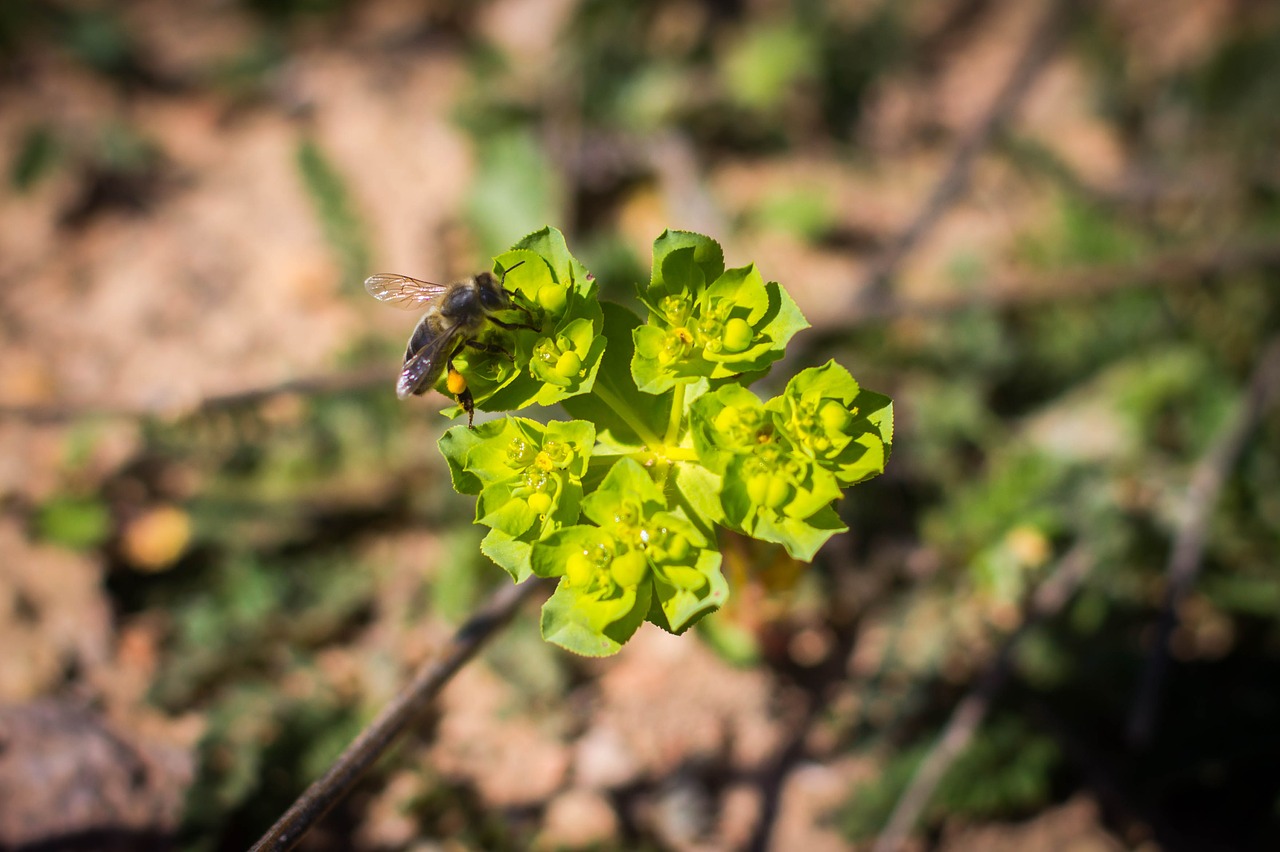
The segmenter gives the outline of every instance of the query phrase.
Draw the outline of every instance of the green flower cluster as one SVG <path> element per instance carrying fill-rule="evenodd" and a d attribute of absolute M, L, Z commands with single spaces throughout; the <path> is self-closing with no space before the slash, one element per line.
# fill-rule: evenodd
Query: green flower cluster
<path fill-rule="evenodd" d="M 791 297 L 775 282 L 766 283 L 753 265 L 726 271 L 719 246 L 708 238 L 683 232 L 667 232 L 655 243 L 652 279 L 639 296 L 650 312 L 649 322 L 635 330 L 632 372 L 639 391 L 659 394 L 683 380 L 702 378 L 713 380 L 760 372 L 781 357 L 790 338 L 807 325 Z"/>
<path fill-rule="evenodd" d="M 568 397 L 591 392 L 606 344 L 601 334 L 602 312 L 597 283 L 570 253 L 560 232 L 547 227 L 522 239 L 513 249 L 495 258 L 494 270 L 520 310 L 510 311 L 510 322 L 531 324 L 533 328 L 504 329 L 493 324 L 477 340 L 491 349 L 465 347 L 453 361 L 466 379 L 478 410 L 495 411 L 517 410 L 532 405 L 550 406 Z M 455 417 L 462 412 L 457 406 L 446 413 Z"/>
<path fill-rule="evenodd" d="M 498 268 L 510 270 L 504 283 L 538 328 L 503 332 L 517 340 L 515 362 L 481 352 L 466 366 L 478 407 L 493 410 L 559 402 L 576 420 L 543 424 L 516 416 L 448 431 L 440 441 L 456 490 L 477 496 L 476 522 L 490 527 L 481 549 L 519 581 L 533 575 L 559 580 L 542 612 L 543 637 L 579 654 L 602 655 L 616 652 L 645 620 L 679 634 L 725 603 L 728 593 L 716 540 L 719 526 L 783 546 L 795 558 L 809 560 L 829 537 L 846 528 L 834 508 L 846 487 L 882 472 L 892 444 L 892 405 L 888 397 L 861 389 L 848 371 L 832 362 L 794 375 L 782 394 L 764 402 L 744 386 L 782 357 L 788 339 L 808 324 L 778 283 L 765 282 L 753 266 L 725 270 L 720 247 L 708 237 L 667 231 L 655 242 L 653 275 L 638 293 L 649 314 L 646 322 L 620 306 L 597 302 L 594 279 L 569 255 L 559 233 L 544 229 L 497 259 Z"/>
<path fill-rule="evenodd" d="M 523 418 L 509 417 L 484 423 L 474 429 L 452 428 L 441 439 L 440 446 L 450 469 L 453 486 L 460 493 L 478 495 L 475 522 L 492 528 L 482 543 L 482 550 L 520 582 L 530 575 L 529 554 L 533 544 L 561 528 L 578 520 L 583 491 L 582 482 L 595 441 L 595 428 L 585 421 L 539 423 Z"/>
<path fill-rule="evenodd" d="M 563 578 L 543 614 L 543 634 L 548 640 L 589 653 L 606 654 L 618 650 L 646 618 L 673 632 L 681 632 L 697 618 L 721 605 L 727 598 L 727 585 L 719 570 L 721 555 L 708 548 L 708 541 L 681 510 L 669 511 L 662 490 L 638 462 L 624 457 L 613 464 L 598 489 L 583 500 L 582 512 L 593 525 L 578 525 L 562 528 L 533 547 L 533 571 L 540 576 Z"/>
<path fill-rule="evenodd" d="M 808 561 L 832 534 L 846 529 L 832 507 L 844 488 L 883 471 L 892 434 L 892 407 L 888 397 L 861 389 L 848 371 L 831 361 L 823 367 L 805 370 L 792 379 L 783 394 L 765 403 L 740 385 L 727 385 L 694 401 L 691 413 L 695 448 L 701 461 L 722 478 L 720 497 L 725 526 L 756 538 L 784 545 L 792 556 Z"/>

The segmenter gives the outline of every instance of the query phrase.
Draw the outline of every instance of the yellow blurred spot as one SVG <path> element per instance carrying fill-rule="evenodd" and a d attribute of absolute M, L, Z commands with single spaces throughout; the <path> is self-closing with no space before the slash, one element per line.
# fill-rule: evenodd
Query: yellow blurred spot
<path fill-rule="evenodd" d="M 1031 568 L 1036 568 L 1045 564 L 1049 559 L 1051 552 L 1050 542 L 1040 530 L 1032 526 L 1022 525 L 1007 532 L 1005 544 L 1007 548 L 1020 565 Z"/>
<path fill-rule="evenodd" d="M 446 381 L 446 385 L 451 394 L 457 395 L 463 393 L 467 388 L 467 382 L 464 376 L 456 370 L 450 368 Z"/>
<path fill-rule="evenodd" d="M 192 527 L 190 516 L 182 509 L 172 506 L 159 506 L 151 509 L 128 523 L 123 531 L 121 543 L 122 556 L 133 566 L 141 571 L 156 572 L 167 570 L 178 560 L 187 549 L 191 541 Z"/>

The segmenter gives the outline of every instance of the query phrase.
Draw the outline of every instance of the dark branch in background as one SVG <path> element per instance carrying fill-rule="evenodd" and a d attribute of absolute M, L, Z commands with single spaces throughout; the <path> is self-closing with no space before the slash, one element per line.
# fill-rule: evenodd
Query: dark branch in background
<path fill-rule="evenodd" d="M 382 367 L 300 379 L 291 379 L 272 384 L 204 397 L 193 404 L 172 407 L 140 408 L 111 405 L 46 404 L 42 405 L 8 405 L 0 402 L 0 419 L 9 418 L 35 423 L 62 423 L 85 419 L 182 419 L 225 409 L 258 404 L 275 397 L 291 394 L 309 395 L 338 394 L 363 390 L 384 384 L 389 388 L 393 385 L 395 374 Z"/>
<path fill-rule="evenodd" d="M 972 170 L 977 158 L 989 145 L 1002 125 L 1011 118 L 1058 47 L 1066 30 L 1070 12 L 1079 4 L 1054 0 L 1032 30 L 1015 64 L 984 115 L 958 143 L 946 170 L 909 224 L 872 263 L 865 276 L 858 299 L 874 308 L 889 297 L 889 285 L 905 258 L 939 222 L 944 214 L 967 190 Z"/>
<path fill-rule="evenodd" d="M 888 299 L 876 305 L 868 305 L 851 313 L 829 314 L 814 318 L 815 337 L 840 333 L 856 327 L 894 319 L 939 317 L 967 310 L 1015 308 L 1090 299 L 1125 290 L 1161 285 L 1175 286 L 1201 283 L 1205 280 L 1259 268 L 1280 267 L 1280 242 L 1261 242 L 1170 251 L 1137 263 L 1090 266 L 1059 271 L 1003 275 L 979 292 L 966 292 L 920 300 Z"/>
<path fill-rule="evenodd" d="M 1240 403 L 1192 474 L 1180 521 L 1167 566 L 1167 583 L 1165 603 L 1129 720 L 1128 735 L 1131 746 L 1143 747 L 1149 743 L 1156 727 L 1160 695 L 1169 667 L 1169 642 L 1178 624 L 1178 612 L 1197 579 L 1206 545 L 1209 521 L 1223 486 L 1255 429 L 1280 392 L 1280 337 L 1276 337 L 1264 348 Z"/>
<path fill-rule="evenodd" d="M 450 679 L 515 613 L 523 601 L 546 584 L 538 580 L 530 580 L 518 585 L 504 586 L 458 630 L 447 645 L 421 666 L 410 682 L 382 712 L 351 744 L 320 779 L 313 783 L 293 805 L 252 848 L 252 852 L 289 850 L 337 802 L 392 743 L 422 712 Z"/>
<path fill-rule="evenodd" d="M 1036 588 L 1028 603 L 1023 623 L 1005 640 L 997 654 L 988 664 L 974 686 L 956 708 L 937 742 L 922 761 L 896 805 L 890 819 L 874 845 L 873 852 L 898 852 L 952 763 L 969 745 L 1010 674 L 1012 652 L 1020 639 L 1029 629 L 1060 612 L 1079 586 L 1093 565 L 1093 557 L 1083 545 L 1077 545 L 1063 557 L 1048 578 Z"/>

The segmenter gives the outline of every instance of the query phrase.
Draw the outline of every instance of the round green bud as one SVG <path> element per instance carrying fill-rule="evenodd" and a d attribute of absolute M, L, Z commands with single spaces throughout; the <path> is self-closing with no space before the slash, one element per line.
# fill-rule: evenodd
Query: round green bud
<path fill-rule="evenodd" d="M 577 376 L 581 369 L 582 365 L 582 359 L 574 351 L 566 351 L 560 355 L 556 363 L 554 370 L 556 374 L 563 378 L 573 378 Z"/>
<path fill-rule="evenodd" d="M 671 533 L 664 542 L 666 558 L 672 562 L 681 563 L 686 561 L 690 554 L 690 543 L 686 537 L 678 533 Z"/>
<path fill-rule="evenodd" d="M 819 419 L 826 430 L 834 432 L 843 432 L 848 426 L 852 419 L 851 412 L 835 400 L 826 400 L 818 411 Z"/>
<path fill-rule="evenodd" d="M 539 491 L 530 495 L 527 501 L 530 509 L 539 515 L 545 515 L 552 507 L 552 497 L 545 492 Z"/>
<path fill-rule="evenodd" d="M 554 316 L 558 316 L 563 312 L 567 302 L 567 287 L 557 284 L 545 284 L 538 290 L 536 298 L 538 305 Z"/>
<path fill-rule="evenodd" d="M 754 503 L 763 507 L 776 510 L 790 502 L 796 491 L 793 485 L 780 475 L 760 473 L 753 476 L 747 481 L 747 491 L 749 499 Z"/>
<path fill-rule="evenodd" d="M 566 561 L 565 568 L 565 576 L 571 585 L 578 586 L 583 586 L 588 584 L 594 575 L 596 567 L 585 551 L 571 554 Z"/>
<path fill-rule="evenodd" d="M 706 584 L 706 578 L 694 568 L 682 566 L 668 566 L 665 570 L 666 579 L 679 588 L 690 590 L 695 590 Z"/>
<path fill-rule="evenodd" d="M 610 565 L 610 573 L 615 583 L 621 587 L 634 587 L 644 578 L 647 567 L 647 563 L 643 554 L 636 550 L 630 550 L 625 553 L 614 558 Z"/>
<path fill-rule="evenodd" d="M 735 353 L 743 351 L 750 346 L 754 334 L 753 330 L 746 320 L 739 317 L 730 318 L 725 324 L 721 338 L 724 350 Z"/>
<path fill-rule="evenodd" d="M 721 410 L 715 417 L 713 422 L 717 431 L 724 433 L 731 432 L 741 421 L 741 416 L 739 411 L 736 407 L 728 406 Z"/>
<path fill-rule="evenodd" d="M 784 478 L 775 476 L 769 479 L 764 505 L 775 510 L 789 503 L 795 495 L 795 487 Z"/>

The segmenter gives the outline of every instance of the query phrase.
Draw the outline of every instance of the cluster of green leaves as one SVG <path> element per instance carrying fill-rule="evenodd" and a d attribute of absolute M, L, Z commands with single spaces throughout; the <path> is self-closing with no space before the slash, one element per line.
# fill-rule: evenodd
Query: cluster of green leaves
<path fill-rule="evenodd" d="M 783 546 L 796 559 L 809 560 L 830 536 L 846 529 L 833 507 L 846 487 L 883 472 L 892 442 L 892 406 L 888 397 L 861 389 L 849 372 L 833 362 L 795 374 L 782 394 L 764 402 L 744 385 L 765 375 L 806 321 L 781 285 L 765 281 L 753 265 L 726 270 L 720 245 L 706 236 L 668 230 L 654 242 L 652 275 L 637 294 L 649 313 L 645 321 L 618 305 L 598 301 L 596 282 L 569 253 L 559 232 L 544 228 L 495 260 L 495 270 L 531 322 L 528 329 L 489 328 L 484 334 L 494 346 L 467 351 L 456 360 L 480 409 L 503 411 L 559 403 L 577 420 L 544 423 L 514 416 L 448 431 L 440 441 L 457 491 L 477 496 L 476 522 L 490 528 L 481 549 L 520 582 L 531 575 L 560 579 L 542 613 L 543 637 L 579 654 L 604 655 L 616 652 L 646 620 L 676 634 L 685 630 L 728 599 L 716 534 L 720 527 Z"/>

